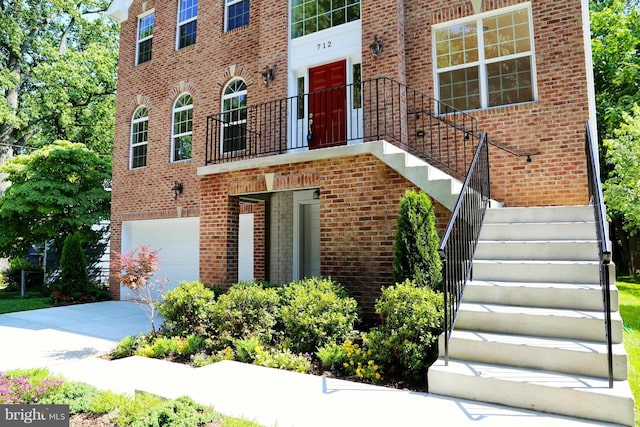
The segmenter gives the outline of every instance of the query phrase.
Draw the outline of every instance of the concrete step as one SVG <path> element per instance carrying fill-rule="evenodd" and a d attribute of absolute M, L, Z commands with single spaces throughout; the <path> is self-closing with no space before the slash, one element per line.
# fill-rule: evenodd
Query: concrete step
<path fill-rule="evenodd" d="M 479 240 L 474 257 L 474 259 L 495 260 L 543 260 L 590 261 L 597 260 L 598 254 L 597 242 L 594 240 L 540 240 L 536 241 L 516 240 Z"/>
<path fill-rule="evenodd" d="M 451 336 L 449 344 L 449 357 L 455 359 L 544 370 L 597 377 L 608 378 L 608 353 L 606 343 L 562 338 L 538 337 L 463 330 L 456 329 Z M 627 380 L 627 356 L 623 344 L 619 343 L 612 346 L 614 375 L 614 380 Z M 444 357 L 444 348 L 443 335 L 440 339 L 440 355 Z"/>
<path fill-rule="evenodd" d="M 595 237 L 595 225 L 593 221 L 563 222 L 524 222 L 521 220 L 515 220 L 518 222 L 490 223 L 484 222 L 479 238 L 480 240 L 507 241 L 511 240 L 524 241 L 574 240 L 593 240 Z"/>
<path fill-rule="evenodd" d="M 534 260 L 530 261 L 518 260 L 480 260 L 473 261 L 473 278 L 477 280 L 500 281 L 515 281 L 569 283 L 599 283 L 599 264 L 595 261 L 554 261 Z"/>
<path fill-rule="evenodd" d="M 603 311 L 577 310 L 570 309 L 523 307 L 495 304 L 473 303 L 467 302 L 463 299 L 459 309 L 456 321 L 456 329 L 473 330 L 487 332 L 548 337 L 567 338 L 599 342 L 604 342 L 605 338 L 604 317 Z M 612 341 L 617 344 L 622 342 L 622 322 L 619 312 L 612 312 Z"/>
<path fill-rule="evenodd" d="M 469 302 L 531 307 L 562 308 L 571 308 L 579 310 L 591 310 L 596 311 L 603 310 L 603 303 L 602 290 L 599 284 L 532 282 L 513 282 L 474 280 L 467 283 L 464 293 L 464 301 Z M 618 294 L 616 286 L 611 286 L 611 307 L 613 311 L 618 311 Z"/>
<path fill-rule="evenodd" d="M 511 207 L 487 210 L 485 218 L 485 224 L 521 222 L 530 223 L 577 222 L 594 222 L 594 212 L 592 206 L 560 206 L 558 207 Z"/>
<path fill-rule="evenodd" d="M 428 386 L 431 393 L 540 411 L 631 426 L 634 425 L 634 403 L 628 381 L 615 381 L 613 389 L 608 388 L 608 380 L 604 378 L 569 374 L 476 362 L 449 360 L 448 366 L 444 366 L 444 361 L 441 357 L 428 371 Z"/>

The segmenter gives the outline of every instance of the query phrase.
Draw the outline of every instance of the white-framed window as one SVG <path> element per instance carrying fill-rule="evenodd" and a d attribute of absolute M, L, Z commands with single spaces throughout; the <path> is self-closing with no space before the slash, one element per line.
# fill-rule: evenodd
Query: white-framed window
<path fill-rule="evenodd" d="M 291 37 L 292 39 L 310 34 L 360 19 L 360 0 L 291 0 Z"/>
<path fill-rule="evenodd" d="M 447 23 L 435 25 L 433 29 L 434 57 L 437 97 L 440 101 L 462 110 L 478 109 L 534 101 L 536 97 L 534 49 L 531 10 L 530 2 L 519 5 L 481 14 Z"/>
<path fill-rule="evenodd" d="M 130 153 L 130 169 L 142 168 L 146 166 L 147 160 L 148 134 L 148 109 L 144 106 L 140 106 L 135 111 L 132 118 Z"/>
<path fill-rule="evenodd" d="M 173 110 L 172 141 L 172 155 L 171 161 L 175 162 L 192 159 L 192 136 L 193 114 L 193 100 L 191 94 L 185 93 L 178 97 L 174 105 Z"/>
<path fill-rule="evenodd" d="M 179 0 L 177 35 L 177 49 L 180 49 L 195 43 L 196 42 L 197 24 L 198 4 L 198 0 Z"/>
<path fill-rule="evenodd" d="M 249 24 L 249 18 L 250 0 L 225 0 L 225 31 L 229 31 Z"/>
<path fill-rule="evenodd" d="M 154 13 L 153 11 L 143 16 L 139 17 L 138 22 L 136 53 L 136 65 L 138 65 L 151 60 L 152 54 L 152 46 L 154 26 Z"/>
<path fill-rule="evenodd" d="M 246 142 L 247 100 L 247 87 L 245 81 L 239 78 L 230 81 L 224 88 L 222 98 L 223 123 L 222 124 L 222 152 L 225 153 L 244 150 L 246 147 Z"/>

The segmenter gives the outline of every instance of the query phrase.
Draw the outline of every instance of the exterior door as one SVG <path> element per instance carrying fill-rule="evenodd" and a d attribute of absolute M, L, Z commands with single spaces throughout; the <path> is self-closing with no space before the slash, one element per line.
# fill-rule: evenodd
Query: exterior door
<path fill-rule="evenodd" d="M 346 140 L 346 60 L 336 62 L 309 69 L 309 119 L 313 121 L 309 127 L 311 131 L 308 137 L 309 148 L 312 149 L 345 144 Z"/>

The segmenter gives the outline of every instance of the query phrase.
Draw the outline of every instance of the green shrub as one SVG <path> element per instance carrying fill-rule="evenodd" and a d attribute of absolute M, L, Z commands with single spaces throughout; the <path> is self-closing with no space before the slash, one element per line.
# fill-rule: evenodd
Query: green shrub
<path fill-rule="evenodd" d="M 344 288 L 329 278 L 309 278 L 284 286 L 281 291 L 282 301 L 280 313 L 280 324 L 284 338 L 284 343 L 295 353 L 315 353 L 319 347 L 335 342 L 342 342 L 354 336 L 354 326 L 358 318 L 357 303 L 354 299 L 348 296 Z"/>
<path fill-rule="evenodd" d="M 231 347 L 227 347 L 218 351 L 212 355 L 207 354 L 204 350 L 191 356 L 191 360 L 194 367 L 201 367 L 209 365 L 224 360 L 235 360 L 235 353 Z"/>
<path fill-rule="evenodd" d="M 396 282 L 400 283 L 407 279 L 412 280 L 419 286 L 425 286 L 435 289 L 441 289 L 442 283 L 442 270 L 441 261 L 438 251 L 439 239 L 435 225 L 435 216 L 431 200 L 426 194 L 413 191 L 407 191 L 400 201 L 399 212 L 397 220 L 397 230 L 393 246 L 393 274 Z"/>
<path fill-rule="evenodd" d="M 441 293 L 422 287 L 418 287 L 412 282 L 408 280 L 402 283 L 382 289 L 382 294 L 376 303 L 376 312 L 381 316 L 381 324 L 365 335 L 367 347 L 373 351 L 373 358 L 383 365 L 386 371 L 421 381 L 435 354 L 435 343 L 441 330 L 443 321 L 443 297 Z"/>
<path fill-rule="evenodd" d="M 30 271 L 34 273 L 25 274 L 25 289 L 41 288 L 43 286 L 44 278 L 44 273 L 42 268 L 34 264 L 29 263 L 25 258 L 12 258 L 9 267 L 2 271 L 2 280 L 0 284 L 4 284 L 4 291 L 9 292 L 13 292 L 20 291 L 22 279 L 22 270 Z"/>
<path fill-rule="evenodd" d="M 235 340 L 251 337 L 256 337 L 262 342 L 269 343 L 272 338 L 276 321 L 276 313 L 279 301 L 278 292 L 274 289 L 266 289 L 258 284 L 253 283 L 232 286 L 227 293 L 221 295 L 211 309 L 211 325 L 221 347 L 232 345 Z"/>
<path fill-rule="evenodd" d="M 93 386 L 85 383 L 73 382 L 65 382 L 62 386 L 57 389 L 56 392 L 40 400 L 40 404 L 62 404 L 69 405 L 69 413 L 72 414 L 89 412 L 90 408 L 90 405 L 94 398 L 103 393 Z"/>
<path fill-rule="evenodd" d="M 89 412 L 97 414 L 104 414 L 108 413 L 121 406 L 124 405 L 129 398 L 123 394 L 119 394 L 109 391 L 105 391 L 95 396 L 92 400 L 89 405 Z"/>
<path fill-rule="evenodd" d="M 154 407 L 162 404 L 167 401 L 163 398 L 149 393 L 136 393 L 135 399 L 126 399 L 118 407 L 117 415 L 113 419 L 114 423 L 119 426 L 130 426 L 135 421 L 141 419 Z"/>
<path fill-rule="evenodd" d="M 65 237 L 60 260 L 60 268 L 61 272 L 59 282 L 59 290 L 66 294 L 77 292 L 79 293 L 86 292 L 89 285 L 89 278 L 87 268 L 87 262 L 84 250 L 82 246 L 79 233 L 73 233 Z"/>
<path fill-rule="evenodd" d="M 182 357 L 188 356 L 199 353 L 205 346 L 205 338 L 200 336 L 190 335 L 187 337 L 178 339 L 176 345 L 177 354 Z"/>
<path fill-rule="evenodd" d="M 132 335 L 126 337 L 119 342 L 114 350 L 111 351 L 110 356 L 112 359 L 116 359 L 133 356 L 134 355 L 139 342 L 138 337 Z"/>
<path fill-rule="evenodd" d="M 334 343 L 323 346 L 315 353 L 322 366 L 332 372 L 337 373 L 340 371 L 343 362 L 346 356 L 346 353 L 342 347 Z"/>
<path fill-rule="evenodd" d="M 251 363 L 254 360 L 259 347 L 262 345 L 259 339 L 255 337 L 248 337 L 250 338 L 236 340 L 234 343 L 235 352 L 239 361 L 247 363 Z"/>
<path fill-rule="evenodd" d="M 55 377 L 51 377 L 48 370 L 40 368 L 34 369 L 19 369 L 10 371 L 6 373 L 0 372 L 0 404 L 30 404 L 37 403 L 48 398 L 59 390 L 63 383 L 61 379 Z"/>
<path fill-rule="evenodd" d="M 151 357 L 158 358 L 164 358 L 178 354 L 177 353 L 177 347 L 178 337 L 172 337 L 156 336 L 153 341 L 151 345 L 151 349 L 152 353 Z"/>
<path fill-rule="evenodd" d="M 159 305 L 159 313 L 165 320 L 164 325 L 164 329 L 166 333 L 185 336 L 190 335 L 196 335 L 205 336 L 211 332 L 210 326 L 210 311 L 216 299 L 214 291 L 206 287 L 198 281 L 188 282 L 183 281 L 176 288 L 165 293 L 162 298 L 163 300 Z"/>
<path fill-rule="evenodd" d="M 304 373 L 308 373 L 311 368 L 311 360 L 307 357 L 295 354 L 286 348 L 281 350 L 273 348 L 264 349 L 259 348 L 255 355 L 254 364 L 262 366 Z"/>
<path fill-rule="evenodd" d="M 214 413 L 212 409 L 196 403 L 189 397 L 184 396 L 173 400 L 166 401 L 159 405 L 154 406 L 145 413 L 139 414 L 139 418 L 130 423 L 131 427 L 153 427 L 162 426 L 189 427 L 203 425 L 221 418 L 219 414 Z"/>

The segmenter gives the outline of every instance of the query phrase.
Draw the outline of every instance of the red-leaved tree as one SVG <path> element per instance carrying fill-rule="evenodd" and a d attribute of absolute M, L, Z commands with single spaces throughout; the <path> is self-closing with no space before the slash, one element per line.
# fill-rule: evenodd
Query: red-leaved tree
<path fill-rule="evenodd" d="M 158 256 L 158 250 L 151 250 L 147 244 L 136 248 L 132 251 L 124 254 L 114 253 L 113 255 L 115 268 L 114 277 L 123 285 L 132 291 L 139 298 L 135 301 L 144 305 L 146 314 L 151 323 L 152 333 L 156 333 L 155 324 L 155 314 L 161 293 L 164 285 L 168 280 L 168 278 L 156 279 L 152 278 L 158 271 L 160 267 L 160 259 Z"/>

